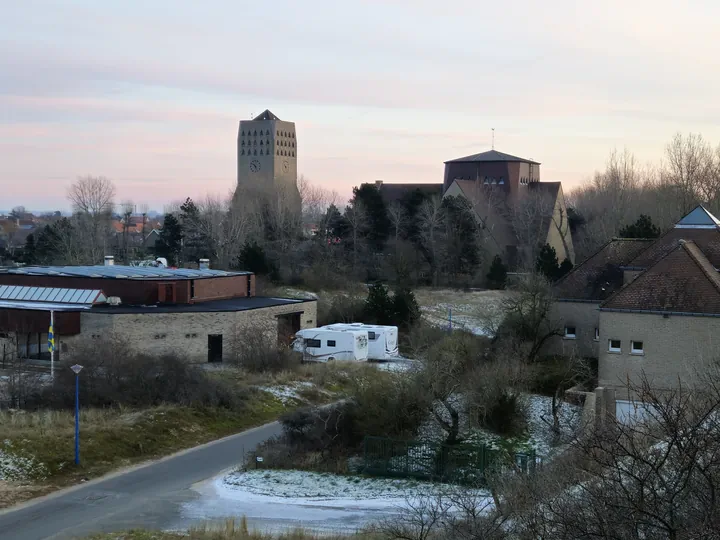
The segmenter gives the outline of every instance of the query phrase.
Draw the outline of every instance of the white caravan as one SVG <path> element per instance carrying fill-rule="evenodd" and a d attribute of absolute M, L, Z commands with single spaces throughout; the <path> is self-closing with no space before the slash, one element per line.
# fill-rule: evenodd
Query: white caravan
<path fill-rule="evenodd" d="M 293 344 L 293 350 L 302 353 L 304 361 L 311 361 L 326 362 L 334 360 L 343 361 L 366 361 L 368 357 L 368 331 L 356 329 L 350 330 L 332 330 L 325 328 L 313 328 L 298 331 L 295 335 L 295 340 Z"/>
<path fill-rule="evenodd" d="M 345 331 L 352 330 L 362 330 L 367 331 L 369 344 L 368 349 L 368 359 L 373 360 L 386 360 L 395 359 L 399 356 L 398 345 L 398 326 L 393 326 L 373 325 L 361 323 L 337 323 L 329 325 L 323 326 L 322 329 L 328 329 Z"/>

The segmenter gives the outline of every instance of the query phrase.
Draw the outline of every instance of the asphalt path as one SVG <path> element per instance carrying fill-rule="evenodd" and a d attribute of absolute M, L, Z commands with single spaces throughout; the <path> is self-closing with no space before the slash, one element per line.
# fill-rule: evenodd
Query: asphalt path
<path fill-rule="evenodd" d="M 180 505 L 198 496 L 191 488 L 194 484 L 211 478 L 239 465 L 245 452 L 251 451 L 261 442 L 281 432 L 280 424 L 274 422 L 169 456 L 160 460 L 125 470 L 27 502 L 21 505 L 0 511 L 0 539 L 27 540 L 80 538 L 93 533 L 122 531 L 134 528 L 162 529 L 178 521 Z"/>

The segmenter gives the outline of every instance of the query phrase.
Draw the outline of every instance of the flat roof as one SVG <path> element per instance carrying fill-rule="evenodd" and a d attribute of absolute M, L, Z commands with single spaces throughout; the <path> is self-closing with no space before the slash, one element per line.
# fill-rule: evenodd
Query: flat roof
<path fill-rule="evenodd" d="M 313 299 L 299 299 L 268 297 L 259 297 L 244 297 L 187 304 L 132 305 L 123 305 L 113 306 L 106 304 L 92 306 L 79 304 L 45 303 L 39 303 L 16 301 L 0 301 L 0 309 L 16 309 L 50 311 L 81 311 L 104 314 L 136 314 L 169 313 L 196 313 L 219 312 L 234 312 L 306 303 L 317 301 Z"/>
<path fill-rule="evenodd" d="M 95 266 L 34 266 L 0 269 L 0 274 L 44 276 L 79 277 L 85 278 L 155 280 L 164 280 L 171 279 L 178 280 L 212 278 L 245 275 L 250 275 L 251 272 L 238 271 L 234 272 L 209 269 L 187 269 L 114 265 L 99 265 Z"/>
<path fill-rule="evenodd" d="M 296 304 L 317 301 L 313 299 L 299 299 L 268 297 L 243 297 L 212 301 L 200 302 L 193 304 L 164 304 L 144 306 L 140 305 L 124 305 L 114 306 L 104 305 L 91 307 L 91 313 L 123 314 L 142 313 L 190 313 L 213 312 L 233 312 Z"/>

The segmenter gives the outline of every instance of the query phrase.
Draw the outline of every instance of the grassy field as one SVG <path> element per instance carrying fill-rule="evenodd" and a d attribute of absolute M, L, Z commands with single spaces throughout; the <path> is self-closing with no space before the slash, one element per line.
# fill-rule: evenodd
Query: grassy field
<path fill-rule="evenodd" d="M 329 402 L 342 397 L 351 380 L 365 371 L 372 371 L 373 376 L 384 376 L 373 367 L 363 364 L 317 364 L 298 366 L 294 369 L 274 374 L 258 374 L 230 368 L 212 371 L 211 375 L 233 382 L 241 395 L 247 395 L 243 407 L 235 410 L 168 405 L 139 410 L 118 408 L 108 409 L 85 409 L 81 411 L 81 466 L 74 466 L 74 414 L 68 411 L 0 411 L 0 508 L 125 467 L 163 456 L 276 420 L 283 413 L 303 404 Z"/>

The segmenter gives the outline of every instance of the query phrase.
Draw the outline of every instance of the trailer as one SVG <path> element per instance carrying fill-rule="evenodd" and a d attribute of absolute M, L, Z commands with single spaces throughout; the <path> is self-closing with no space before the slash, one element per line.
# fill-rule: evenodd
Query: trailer
<path fill-rule="evenodd" d="M 295 335 L 295 339 L 293 343 L 293 350 L 302 354 L 303 361 L 329 362 L 334 360 L 343 361 L 368 361 L 368 331 L 359 329 L 343 330 L 336 330 L 324 328 L 313 328 L 298 331 Z"/>
<path fill-rule="evenodd" d="M 386 360 L 397 359 L 399 354 L 398 345 L 398 326 L 373 325 L 361 323 L 337 323 L 320 327 L 326 329 L 346 331 L 349 330 L 362 330 L 367 331 L 368 337 L 368 360 Z"/>

